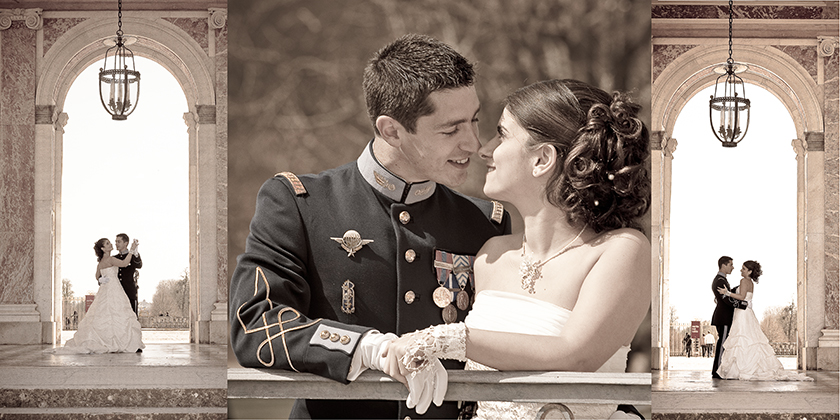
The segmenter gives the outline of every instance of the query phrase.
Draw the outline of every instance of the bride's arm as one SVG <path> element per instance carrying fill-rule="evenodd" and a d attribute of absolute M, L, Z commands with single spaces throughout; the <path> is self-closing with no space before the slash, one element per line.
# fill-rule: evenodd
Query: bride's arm
<path fill-rule="evenodd" d="M 466 343 L 466 354 L 467 358 L 500 370 L 594 371 L 613 355 L 617 349 L 631 340 L 645 316 L 650 304 L 650 246 L 643 234 L 635 231 L 613 239 L 617 242 L 603 253 L 584 280 L 575 306 L 560 335 L 554 337 L 495 332 L 472 329 L 467 332 Z M 391 343 L 388 353 L 395 352 L 394 357 L 401 358 L 412 339 L 408 335 Z"/>
<path fill-rule="evenodd" d="M 594 371 L 610 358 L 618 348 L 632 340 L 650 305 L 650 244 L 640 232 L 633 234 L 623 234 L 614 240 L 618 242 L 603 253 L 583 282 L 576 304 L 560 335 L 556 337 L 503 333 L 480 330 L 470 330 L 467 334 L 466 356 L 475 361 L 502 370 L 533 370 Z"/>
<path fill-rule="evenodd" d="M 129 256 L 122 260 L 113 256 L 109 256 L 109 261 L 111 266 L 115 266 L 123 268 L 131 264 L 131 257 Z"/>
<path fill-rule="evenodd" d="M 729 292 L 729 297 L 740 300 L 744 300 L 746 297 L 746 292 L 740 293 L 733 293 Z M 746 278 L 742 278 L 740 284 L 739 288 L 739 292 L 744 290 L 748 288 L 748 286 L 747 285 L 752 281 Z"/>

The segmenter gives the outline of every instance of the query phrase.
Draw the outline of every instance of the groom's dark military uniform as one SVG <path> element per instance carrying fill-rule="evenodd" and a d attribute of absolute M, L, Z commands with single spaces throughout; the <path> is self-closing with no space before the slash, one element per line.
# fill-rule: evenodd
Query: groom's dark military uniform
<path fill-rule="evenodd" d="M 119 280 L 129 300 L 135 314 L 138 314 L 137 285 L 135 281 L 135 276 L 136 270 L 142 268 L 142 260 L 139 255 L 134 255 L 130 253 L 120 254 L 122 253 L 116 253 L 115 257 L 123 261 L 128 255 L 131 255 L 131 261 L 128 266 L 119 268 L 118 273 Z"/>
<path fill-rule="evenodd" d="M 720 364 L 720 360 L 723 350 L 723 346 L 724 342 L 728 336 L 731 326 L 735 309 L 742 301 L 723 295 L 717 291 L 718 287 L 722 287 L 737 294 L 738 285 L 733 289 L 731 289 L 726 277 L 718 273 L 715 277 L 712 284 L 712 290 L 715 295 L 716 308 L 713 313 L 711 324 L 715 326 L 718 333 L 718 338 L 715 349 L 712 373 L 712 377 L 718 377 L 717 370 Z"/>
<path fill-rule="evenodd" d="M 260 190 L 244 254 L 239 257 L 230 288 L 231 344 L 242 366 L 262 368 L 269 367 L 308 372 L 347 383 L 352 358 L 361 336 L 371 329 L 402 334 L 443 322 L 441 309 L 433 302 L 433 292 L 439 285 L 434 265 L 436 249 L 462 255 L 474 255 L 489 237 L 510 232 L 510 219 L 500 204 L 467 197 L 434 182 L 407 184 L 375 161 L 370 143 L 357 161 L 316 175 L 299 176 L 284 172 L 267 181 Z M 297 400 L 291 418 L 421 418 L 402 401 Z M 457 418 L 458 408 L 454 402 L 445 402 L 441 408 L 431 406 L 424 416 L 432 418 Z M 446 360 L 447 368 L 458 368 L 464 365 Z M 457 321 L 463 320 L 467 311 L 457 309 Z"/>

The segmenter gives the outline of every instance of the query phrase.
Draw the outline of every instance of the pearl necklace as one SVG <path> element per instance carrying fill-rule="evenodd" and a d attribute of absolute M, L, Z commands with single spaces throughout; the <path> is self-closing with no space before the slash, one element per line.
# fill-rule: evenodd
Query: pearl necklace
<path fill-rule="evenodd" d="M 558 252 L 542 262 L 538 260 L 533 262 L 525 255 L 525 245 L 526 241 L 525 234 L 523 234 L 522 255 L 521 253 L 522 260 L 519 271 L 521 276 L 521 287 L 532 295 L 536 292 L 534 287 L 537 280 L 542 277 L 541 271 L 543 266 L 550 261 L 567 251 L 576 240 L 579 239 L 586 228 L 585 224 L 582 230 Z"/>

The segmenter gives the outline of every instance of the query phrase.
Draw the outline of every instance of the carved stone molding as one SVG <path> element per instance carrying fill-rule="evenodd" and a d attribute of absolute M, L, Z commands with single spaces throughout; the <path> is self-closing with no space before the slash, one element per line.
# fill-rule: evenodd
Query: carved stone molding
<path fill-rule="evenodd" d="M 209 8 L 209 27 L 212 29 L 219 29 L 223 28 L 226 24 L 227 16 L 227 9 L 221 8 Z"/>
<path fill-rule="evenodd" d="M 35 124 L 51 124 L 55 121 L 54 117 L 55 109 L 55 105 L 35 105 Z"/>
<path fill-rule="evenodd" d="M 819 37 L 818 48 L 818 55 L 821 57 L 829 57 L 833 55 L 835 50 L 840 42 L 840 37 Z"/>
<path fill-rule="evenodd" d="M 188 128 L 188 131 L 194 129 L 198 123 L 198 119 L 195 113 L 189 112 L 187 112 L 183 114 L 183 118 Z"/>
<path fill-rule="evenodd" d="M 807 151 L 819 151 L 824 152 L 825 150 L 824 133 L 820 132 L 805 132 L 805 139 L 807 147 Z"/>
<path fill-rule="evenodd" d="M 198 116 L 198 124 L 216 124 L 216 109 L 215 105 L 196 105 L 196 109 Z"/>
<path fill-rule="evenodd" d="M 56 120 L 54 124 L 56 131 L 63 133 L 64 133 L 64 127 L 68 123 L 69 119 L 69 115 L 64 112 L 60 112 L 62 113 L 58 113 Z"/>
<path fill-rule="evenodd" d="M 802 159 L 805 155 L 806 147 L 806 142 L 803 140 L 798 138 L 791 141 L 791 145 L 796 155 L 796 159 L 798 160 Z"/>
<path fill-rule="evenodd" d="M 664 131 L 654 131 L 650 133 L 650 150 L 654 151 L 658 151 L 662 150 L 662 139 L 664 136 Z"/>
<path fill-rule="evenodd" d="M 41 29 L 43 24 L 42 13 L 42 9 L 40 8 L 28 9 L 18 8 L 16 9 L 0 9 L 0 30 L 5 30 L 10 28 L 13 21 L 18 20 L 23 20 L 26 27 L 32 30 L 37 30 Z"/>

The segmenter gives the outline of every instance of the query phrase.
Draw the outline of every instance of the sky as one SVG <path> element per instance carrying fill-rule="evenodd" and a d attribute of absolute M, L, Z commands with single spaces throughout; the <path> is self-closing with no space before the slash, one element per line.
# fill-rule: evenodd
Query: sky
<path fill-rule="evenodd" d="M 714 86 L 700 92 L 689 101 L 678 118 L 672 135 L 678 142 L 673 161 L 672 186 L 670 268 L 670 305 L 676 308 L 679 322 L 686 323 L 692 320 L 710 320 L 714 307 L 711 283 L 717 271 L 717 259 L 726 254 L 734 259 L 735 270 L 727 277 L 732 288 L 740 283 L 739 271 L 744 261 L 755 260 L 761 263 L 763 274 L 754 286 L 753 310 L 760 321 L 766 309 L 773 306 L 784 306 L 795 300 L 797 279 L 796 230 L 796 197 L 797 161 L 791 141 L 796 138 L 795 126 L 783 104 L 769 92 L 755 85 L 746 84 L 746 97 L 751 100 L 751 118 L 748 132 L 736 148 L 723 148 L 710 129 L 708 102 Z"/>
<path fill-rule="evenodd" d="M 72 281 L 74 294 L 78 297 L 98 289 L 94 275 L 97 263 L 93 248 L 94 242 L 103 237 L 109 238 L 113 244 L 118 233 L 125 233 L 133 240 L 138 239 L 143 266 L 140 270 L 138 300 L 151 302 L 159 280 L 179 279 L 189 266 L 189 221 L 188 132 L 182 115 L 189 110 L 183 91 L 174 77 L 159 64 L 141 57 L 135 57 L 136 68 L 141 74 L 140 97 L 135 111 L 124 121 L 113 121 L 99 100 L 98 75 L 101 62 L 94 63 L 79 75 L 69 89 L 64 108 L 70 119 L 64 128 L 61 221 L 61 277 Z"/>

